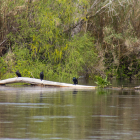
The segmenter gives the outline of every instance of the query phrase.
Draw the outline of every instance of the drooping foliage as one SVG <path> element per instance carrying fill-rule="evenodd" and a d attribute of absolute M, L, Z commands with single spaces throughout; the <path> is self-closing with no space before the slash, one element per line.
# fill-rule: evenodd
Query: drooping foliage
<path fill-rule="evenodd" d="M 8 67 L 11 67 L 7 71 L 9 74 L 4 75 L 3 77 L 13 77 L 17 68 L 19 69 L 23 76 L 26 76 L 39 78 L 39 74 L 42 69 L 47 79 L 63 80 L 64 78 L 76 76 L 80 74 L 84 74 L 84 71 L 91 70 L 94 63 L 91 59 L 95 59 L 94 38 L 91 38 L 89 33 L 81 35 L 79 34 L 75 35 L 72 39 L 71 32 L 64 32 L 68 29 L 76 22 L 75 15 L 76 11 L 76 7 L 77 1 L 54 1 L 50 0 L 46 1 L 43 0 L 39 1 L 25 3 L 26 5 L 19 8 L 19 12 L 15 15 L 9 17 L 9 19 L 13 18 L 15 20 L 10 23 L 9 27 L 14 29 L 14 31 L 9 30 L 7 37 L 11 44 L 11 49 L 5 57 L 5 61 L 9 57 L 12 52 L 14 56 L 11 56 L 11 60 L 13 60 L 13 64 L 9 65 L 9 59 L 7 62 Z M 20 4 L 23 2 L 19 2 Z"/>
<path fill-rule="evenodd" d="M 139 8 L 140 4 L 138 0 L 134 1 L 122 0 L 97 0 L 55 0 L 29 0 L 25 1 L 23 0 L 15 1 L 2 0 L 0 9 L 1 13 L 0 17 L 2 21 L 0 24 L 1 28 L 0 41 L 0 50 L 2 53 L 0 60 L 5 64 L 0 72 L 0 76 L 3 78 L 13 77 L 18 67 L 23 76 L 26 76 L 39 78 L 39 74 L 42 70 L 44 71 L 45 79 L 62 81 L 66 78 L 72 79 L 73 76 L 77 77 L 81 75 L 94 78 L 94 75 L 99 75 L 103 77 L 106 75 L 109 77 L 124 78 L 138 78 L 139 76 L 140 63 L 139 58 L 139 36 L 140 38 L 139 29 L 140 25 L 139 16 L 140 11 Z M 2 50 L 7 50 L 7 54 Z"/>

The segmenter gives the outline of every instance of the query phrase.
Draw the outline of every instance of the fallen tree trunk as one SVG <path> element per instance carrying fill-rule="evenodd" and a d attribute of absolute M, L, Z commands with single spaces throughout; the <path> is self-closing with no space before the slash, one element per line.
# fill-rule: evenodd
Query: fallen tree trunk
<path fill-rule="evenodd" d="M 65 83 L 56 82 L 52 81 L 42 80 L 42 81 L 39 79 L 34 78 L 22 77 L 14 77 L 16 78 L 11 78 L 3 80 L 0 81 L 0 85 L 2 85 L 14 83 L 28 83 L 32 85 L 47 86 L 62 87 L 67 87 L 79 89 L 93 89 L 97 88 L 94 86 L 80 85 L 76 85 Z"/>

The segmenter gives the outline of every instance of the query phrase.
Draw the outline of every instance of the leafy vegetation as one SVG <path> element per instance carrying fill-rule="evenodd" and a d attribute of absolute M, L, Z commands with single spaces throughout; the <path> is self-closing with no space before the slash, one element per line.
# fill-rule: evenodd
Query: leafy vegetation
<path fill-rule="evenodd" d="M 95 77 L 97 81 L 95 82 L 99 87 L 103 88 L 107 86 L 111 85 L 109 81 L 107 79 L 107 75 L 106 78 L 102 78 L 101 76 L 95 76 Z"/>
<path fill-rule="evenodd" d="M 139 39 L 140 35 L 139 31 L 140 25 L 139 17 L 140 9 L 139 11 L 140 2 L 137 0 L 136 1 L 120 0 L 113 1 L 107 0 L 106 1 L 102 0 L 98 1 L 94 0 L 85 1 L 87 0 L 56 0 L 58 1 L 50 0 L 39 0 L 41 1 L 33 0 L 22 0 L 16 1 L 2 0 L 0 6 L 0 58 L 0 78 L 2 79 L 15 76 L 15 72 L 18 68 L 23 76 L 39 78 L 39 73 L 43 70 L 45 75 L 45 79 L 60 81 L 65 81 L 65 79 L 71 80 L 73 76 L 77 77 L 81 75 L 85 76 L 88 78 L 98 76 L 97 81 L 103 81 L 99 77 L 106 76 L 116 78 L 140 78 L 140 63 L 139 59 L 140 49 L 139 47 L 140 43 Z M 7 50 L 6 53 L 2 50 Z M 105 85 L 108 83 L 106 83 L 104 78 Z"/>

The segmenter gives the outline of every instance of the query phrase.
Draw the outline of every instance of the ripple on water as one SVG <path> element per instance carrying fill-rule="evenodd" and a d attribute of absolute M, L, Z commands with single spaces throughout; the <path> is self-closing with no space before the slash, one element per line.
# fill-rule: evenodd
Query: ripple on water
<path fill-rule="evenodd" d="M 43 120 L 48 119 L 61 118 L 65 118 L 72 119 L 76 117 L 74 116 L 33 116 L 32 119 Z"/>
<path fill-rule="evenodd" d="M 110 118 L 114 117 L 118 117 L 119 116 L 115 116 L 105 115 L 93 115 L 90 117 L 112 117 Z"/>

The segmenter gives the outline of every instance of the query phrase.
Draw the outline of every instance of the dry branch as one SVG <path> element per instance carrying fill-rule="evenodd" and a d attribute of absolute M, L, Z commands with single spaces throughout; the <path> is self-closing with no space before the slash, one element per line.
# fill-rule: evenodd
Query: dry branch
<path fill-rule="evenodd" d="M 101 1 L 99 0 L 95 0 L 90 9 L 87 10 L 87 14 L 85 15 L 86 19 L 88 19 L 95 17 L 96 15 L 100 13 L 107 8 L 109 8 L 109 11 L 113 11 L 115 9 L 111 8 L 110 9 L 110 5 L 116 0 L 109 0 L 108 3 L 103 6 L 93 14 L 91 14 L 93 10 Z M 71 35 L 73 36 L 78 33 L 79 33 L 82 26 L 86 21 L 85 20 L 85 19 L 81 18 L 83 19 L 79 19 L 79 21 L 71 27 L 63 31 L 65 33 L 66 32 L 70 32 L 68 31 L 75 32 Z"/>
<path fill-rule="evenodd" d="M 4 40 L 0 43 L 0 46 L 8 40 L 6 39 Z"/>

